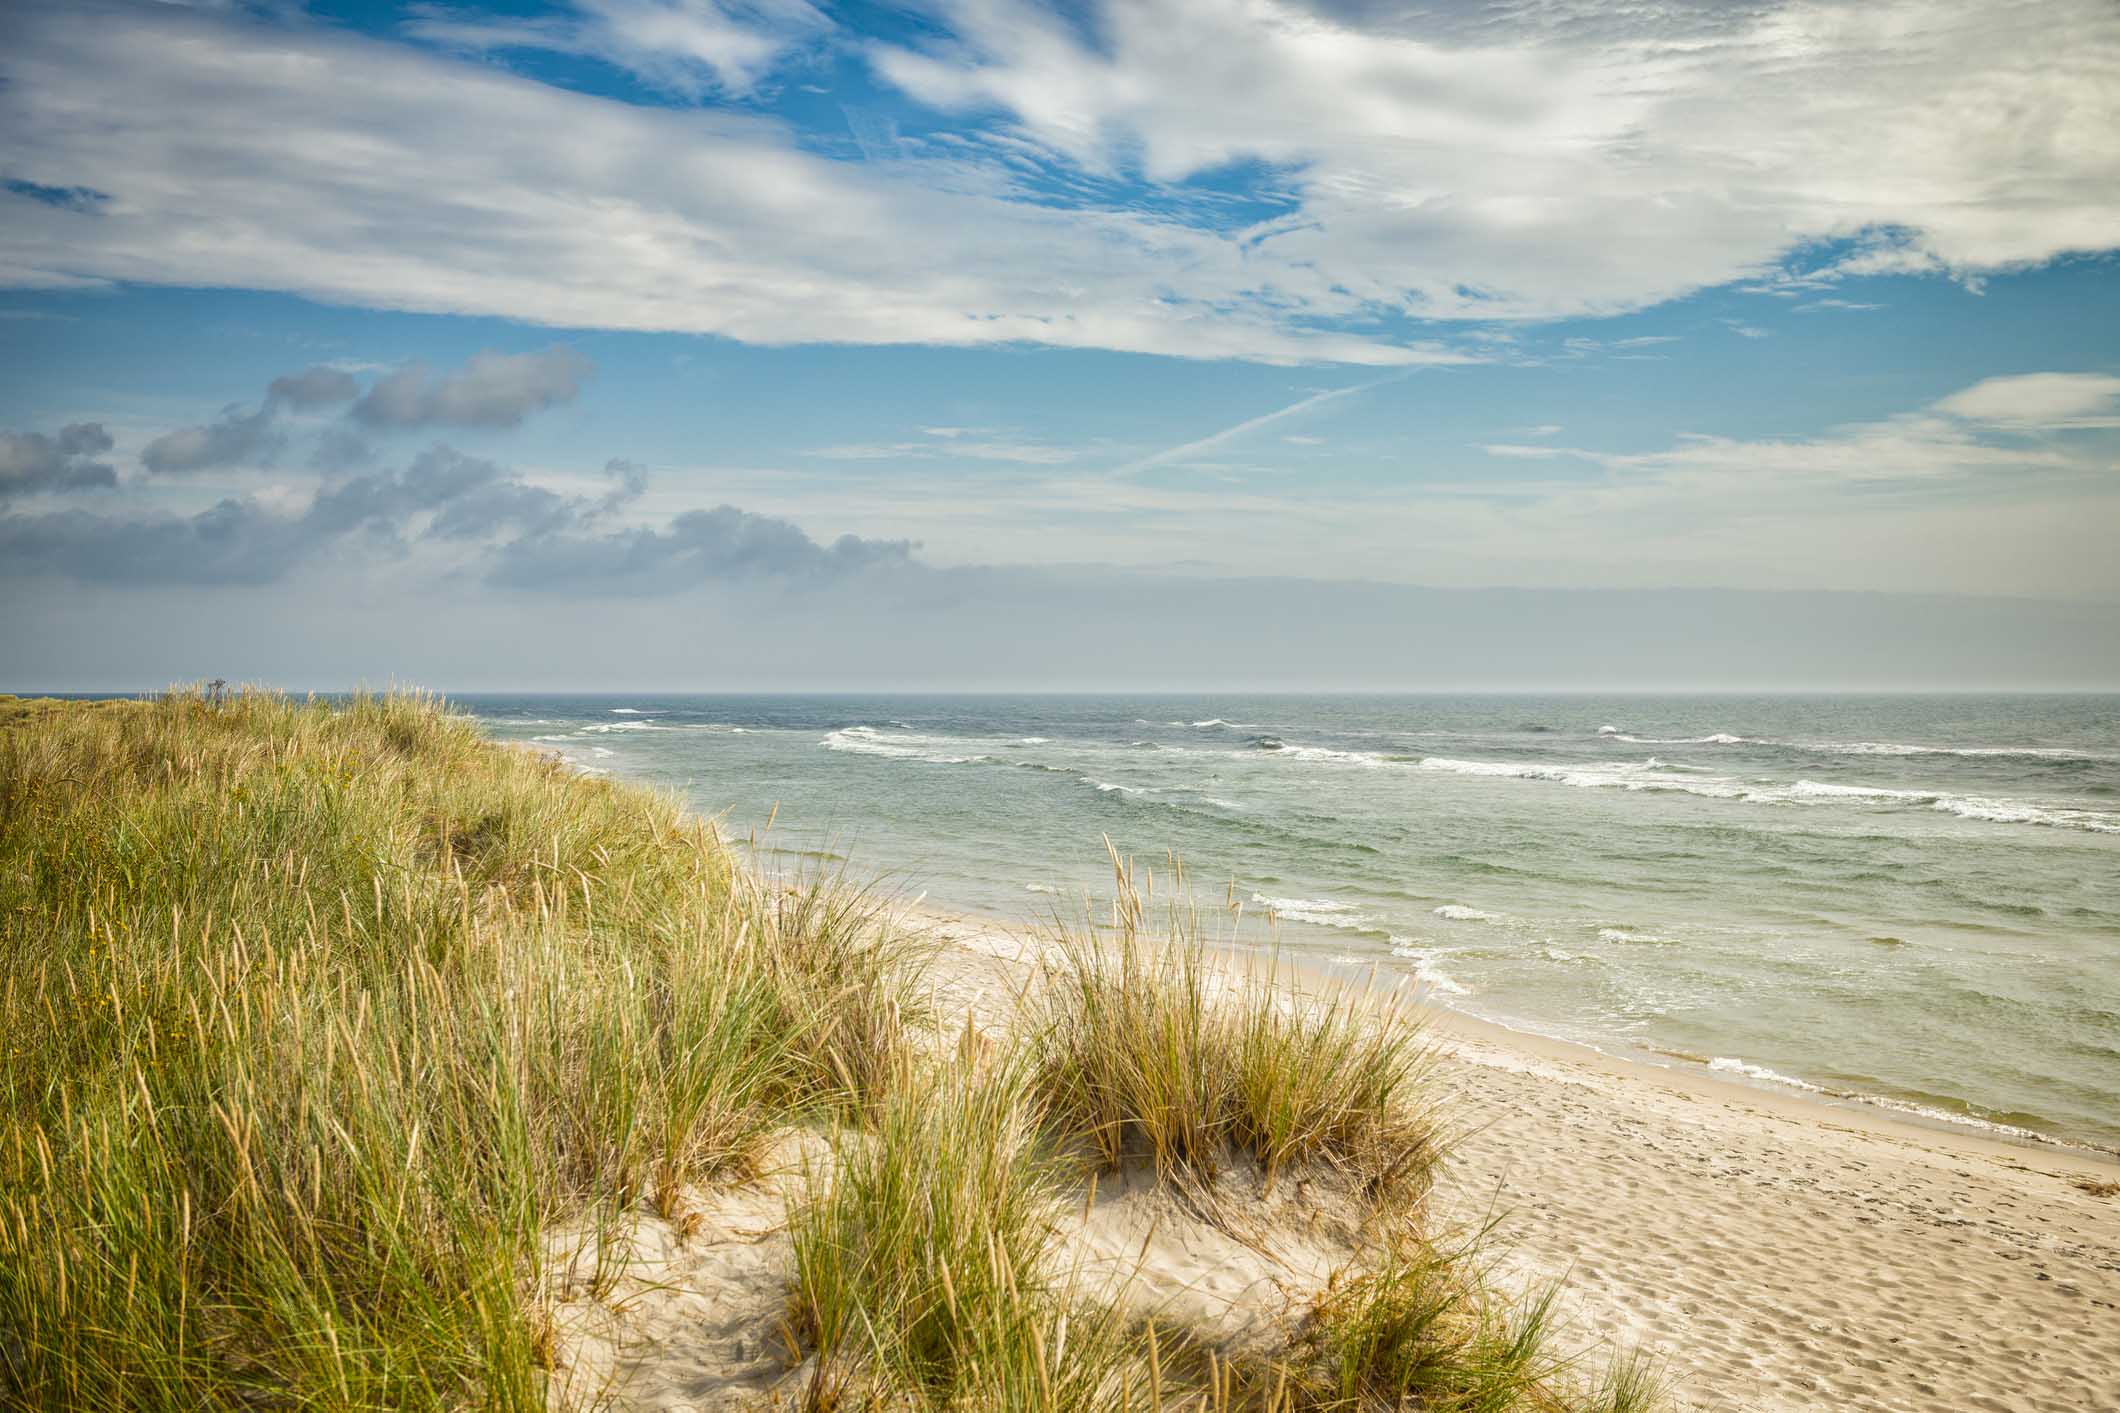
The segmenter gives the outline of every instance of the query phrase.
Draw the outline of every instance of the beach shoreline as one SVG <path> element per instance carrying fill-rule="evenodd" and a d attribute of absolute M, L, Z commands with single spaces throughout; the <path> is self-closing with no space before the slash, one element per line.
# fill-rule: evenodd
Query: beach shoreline
<path fill-rule="evenodd" d="M 1750 1103 L 1800 1122 L 1847 1125 L 1900 1141 L 1923 1141 L 1990 1160 L 2050 1160 L 2055 1169 L 2093 1180 L 2120 1181 L 2120 1152 L 1972 1117 L 1960 1118 L 1937 1111 L 1899 1109 L 1889 1097 L 1808 1092 L 1793 1085 L 1710 1069 L 1707 1065 L 1634 1046 L 1604 1045 L 1552 1034 L 1528 1020 L 1498 1018 L 1471 1013 L 1430 990 L 1416 998 L 1426 1024 L 1469 1056 L 1481 1055 L 1498 1064 L 1533 1060 L 1590 1067 L 1624 1081 L 1666 1085 L 1695 1097 Z M 1224 941 L 1209 947 L 1229 964 L 1249 968 L 1273 957 L 1283 971 L 1305 978 L 1305 990 L 1367 985 L 1372 974 L 1383 991 L 1412 990 L 1419 980 L 1409 968 L 1392 979 L 1389 959 L 1342 961 L 1301 948 Z M 1027 937 L 1051 924 L 929 902 L 924 895 L 897 911 L 924 924 Z"/>
<path fill-rule="evenodd" d="M 1506 1284 L 1527 1292 L 1563 1281 L 1562 1319 L 1583 1351 L 1640 1346 L 1662 1362 L 1680 1408 L 1725 1413 L 1741 1410 L 2100 1410 L 2120 1406 L 2120 1189 L 2120 1165 L 2094 1150 L 2010 1140 L 1624 1057 L 1425 1004 L 1419 1010 L 1437 1044 L 1436 1083 L 1453 1137 L 1431 1207 L 1443 1230 L 1495 1228 L 1492 1257 Z M 899 914 L 938 943 L 938 998 L 997 1011 L 1034 980 L 1048 940 L 1033 929 L 920 905 Z M 1285 953 L 1221 949 L 1213 962 L 1236 976 L 1276 966 L 1278 983 L 1302 994 L 1365 984 L 1362 976 Z"/>

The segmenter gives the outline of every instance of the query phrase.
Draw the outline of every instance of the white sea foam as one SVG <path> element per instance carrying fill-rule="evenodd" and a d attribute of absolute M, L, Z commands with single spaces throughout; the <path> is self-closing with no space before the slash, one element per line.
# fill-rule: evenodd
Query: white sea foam
<path fill-rule="evenodd" d="M 1058 887 L 1048 884 L 1032 882 L 1025 885 L 1026 891 L 1038 894 L 1058 895 L 1061 891 Z"/>
<path fill-rule="evenodd" d="M 1091 784 L 1099 793 L 1120 793 L 1130 795 L 1136 795 L 1144 792 L 1142 787 L 1133 786 L 1096 780 L 1084 777 L 1086 783 Z"/>
<path fill-rule="evenodd" d="M 1751 1079 L 1779 1084 L 1814 1093 L 1826 1093 L 1825 1089 L 1818 1085 L 1731 1057 L 1714 1057 L 1709 1063 L 1709 1069 L 1718 1072 L 1739 1074 Z"/>
<path fill-rule="evenodd" d="M 1391 951 L 1394 956 L 1413 962 L 1413 974 L 1417 981 L 1426 985 L 1439 994 L 1462 996 L 1471 994 L 1469 988 L 1450 976 L 1436 964 L 1437 949 L 1428 948 L 1409 938 L 1393 936 L 1389 939 Z"/>
<path fill-rule="evenodd" d="M 1750 797 L 1763 800 L 1785 799 L 1798 801 L 1813 800 L 1891 800 L 1920 803 L 1929 803 L 1939 798 L 1938 792 L 1931 792 L 1860 786 L 1800 780 L 1787 789 L 1756 792 Z"/>
<path fill-rule="evenodd" d="M 1640 763 L 1593 763 L 1550 765 L 1427 757 L 1417 763 L 1421 770 L 1469 776 L 1539 780 L 1580 788 L 1615 788 L 1635 791 L 1654 790 L 1682 792 L 1716 798 L 1734 798 L 1744 793 L 1737 783 L 1724 777 L 1668 773 Z"/>
<path fill-rule="evenodd" d="M 1370 753 L 1342 751 L 1319 747 L 1295 746 L 1282 743 L 1262 747 L 1265 752 L 1277 757 L 1302 761 L 1338 764 L 1377 768 L 1388 764 L 1381 757 Z"/>
<path fill-rule="evenodd" d="M 1615 725 L 1607 724 L 1600 727 L 1597 734 L 1601 736 L 1614 736 L 1620 734 L 1620 728 Z"/>
<path fill-rule="evenodd" d="M 1370 930 L 1371 920 L 1352 905 L 1328 899 L 1274 898 L 1254 892 L 1250 901 L 1269 909 L 1280 918 L 1340 929 Z"/>
<path fill-rule="evenodd" d="M 1049 743 L 1049 738 L 1034 736 L 1018 738 L 1017 744 L 1024 745 L 1040 745 Z"/>
<path fill-rule="evenodd" d="M 829 733 L 821 743 L 826 749 L 849 753 L 938 764 L 966 764 L 989 757 L 951 753 L 947 748 L 951 743 L 945 739 L 923 736 L 905 732 L 887 734 L 865 726 L 855 726 Z"/>
<path fill-rule="evenodd" d="M 1675 773 L 1676 767 L 1627 763 L 1544 765 L 1516 762 L 1473 761 L 1431 757 L 1418 761 L 1419 769 L 1462 775 L 1547 781 L 1577 788 L 1614 788 L 1635 791 L 1668 791 L 1761 804 L 1867 804 L 1885 806 L 1929 807 L 1971 820 L 2073 829 L 2099 833 L 2120 833 L 2120 814 L 2065 804 L 2036 804 L 2006 799 L 1956 796 L 1940 790 L 1904 789 L 1801 780 L 1785 786 L 1747 786 L 1730 777 L 1696 773 Z"/>
<path fill-rule="evenodd" d="M 648 721 L 624 721 L 622 722 L 589 724 L 581 729 L 585 733 L 595 733 L 599 734 L 617 731 L 635 731 L 666 730 L 670 728 Z"/>
<path fill-rule="evenodd" d="M 1675 745 L 1733 745 L 1754 743 L 1752 739 L 1728 733 L 1714 733 L 1701 736 L 1681 738 L 1653 738 L 1614 733 L 1614 739 L 1631 744 Z"/>
<path fill-rule="evenodd" d="M 1635 932 L 1618 928 L 1604 928 L 1599 930 L 1598 935 L 1601 940 L 1616 943 L 1666 943 L 1672 939 L 1652 934 Z"/>
<path fill-rule="evenodd" d="M 2017 758 L 2095 761 L 2115 759 L 2111 754 L 2058 748 L 2019 746 L 1951 747 L 1888 742 L 1810 742 L 1792 743 L 1797 749 L 1832 754 L 1899 756 L 1941 755 L 1968 758 Z"/>
<path fill-rule="evenodd" d="M 2082 830 L 2095 833 L 2120 834 L 2120 814 L 2069 808 L 2043 808 L 2011 801 L 1946 796 L 1935 800 L 1932 807 L 1966 819 L 1999 823 L 2013 823 Z"/>
<path fill-rule="evenodd" d="M 1801 803 L 1862 802 L 1880 805 L 1924 806 L 1970 820 L 2120 834 L 2120 813 L 2057 805 L 2041 805 L 2006 799 L 1957 796 L 1935 790 L 1910 790 L 1847 785 L 1801 780 L 1791 787 L 1750 791 L 1745 798 L 1762 803 L 1796 802 Z"/>
<path fill-rule="evenodd" d="M 1732 1057 L 1716 1057 L 1709 1062 L 1709 1070 L 1730 1074 L 1737 1074 L 1753 1080 L 1785 1086 L 1802 1091 L 1860 1103 L 1894 1112 L 1961 1127 L 1969 1127 L 2017 1139 L 2046 1143 L 2054 1142 L 2050 1136 L 2024 1127 L 1998 1122 L 1909 1101 L 1851 1091 L 1828 1088 Z"/>
<path fill-rule="evenodd" d="M 627 707 L 609 709 L 612 714 L 629 715 L 659 715 L 664 713 L 657 710 L 646 710 Z"/>
<path fill-rule="evenodd" d="M 1454 904 L 1445 904 L 1432 910 L 1434 915 L 1452 921 L 1462 921 L 1481 922 L 1501 920 L 1500 915 L 1477 908 Z"/>

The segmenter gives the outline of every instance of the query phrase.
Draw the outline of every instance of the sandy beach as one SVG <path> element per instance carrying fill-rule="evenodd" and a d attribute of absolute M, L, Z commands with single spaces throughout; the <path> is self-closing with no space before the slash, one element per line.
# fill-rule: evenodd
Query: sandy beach
<path fill-rule="evenodd" d="M 1436 1192 L 1441 1220 L 1469 1225 L 1497 1215 L 1513 1279 L 1566 1278 L 1564 1309 L 1584 1342 L 1638 1343 L 1664 1361 L 1678 1406 L 1698 1410 L 2086 1410 L 2120 1408 L 2120 1191 L 2098 1196 L 2085 1188 L 2120 1181 L 2120 1165 L 2079 1150 L 1998 1141 L 1675 1069 L 1641 1064 L 1435 1008 L 1424 1008 L 1443 1055 L 1438 1077 L 1460 1134 Z M 988 922 L 938 920 L 940 988 L 953 1000 L 982 1010 L 1030 979 L 1036 948 Z"/>
<path fill-rule="evenodd" d="M 1501 1289 L 1523 1293 L 1560 1280 L 1563 1345 L 1590 1363 L 1638 1347 L 1661 1365 L 1673 1408 L 1704 1413 L 1793 1410 L 2105 1410 L 2120 1406 L 2120 1191 L 2089 1191 L 2120 1180 L 2120 1167 L 2091 1152 L 1997 1141 L 1613 1056 L 1423 1005 L 1439 1054 L 1436 1079 L 1455 1139 L 1431 1202 L 1437 1229 L 1467 1231 L 1495 1222 L 1489 1253 Z M 792 1135 L 778 1175 L 759 1188 L 704 1195 L 685 1232 L 645 1217 L 624 1276 L 599 1299 L 582 1290 L 566 1309 L 568 1367 L 555 1392 L 662 1410 L 736 1409 L 797 1397 L 808 1369 L 789 1369 L 774 1331 L 790 1252 L 780 1212 L 826 1160 L 818 1143 Z M 1272 1347 L 1359 1239 L 1360 1215 L 1327 1185 L 1261 1190 L 1254 1175 L 1230 1175 L 1211 1219 L 1134 1174 L 1092 1188 L 1060 1232 L 1058 1251 L 1099 1298 L 1196 1329 L 1229 1351 Z M 1036 976 L 1045 942 L 992 922 L 922 913 L 906 921 L 939 943 L 930 975 L 940 1025 L 998 1030 Z M 1332 985 L 1331 976 L 1281 964 L 1280 983 L 1302 991 Z M 1231 980 L 1260 967 L 1257 955 L 1220 953 Z M 584 1249 L 572 1260 L 586 1287 L 597 1253 Z"/>

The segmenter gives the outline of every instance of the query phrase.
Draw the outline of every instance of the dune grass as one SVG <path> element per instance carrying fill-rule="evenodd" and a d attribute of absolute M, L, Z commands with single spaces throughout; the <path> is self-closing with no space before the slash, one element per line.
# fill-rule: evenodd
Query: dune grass
<path fill-rule="evenodd" d="M 1439 1152 L 1423 1043 L 1405 1018 L 1353 995 L 1295 1004 L 1276 981 L 1214 970 L 1190 913 L 1156 937 L 1123 862 L 1115 927 L 1072 942 L 1014 1033 L 950 1048 L 924 1027 L 917 950 L 886 927 L 877 900 L 837 880 L 761 880 L 668 800 L 489 743 L 432 699 L 404 694 L 324 703 L 183 693 L 102 705 L 0 701 L 0 1404 L 28 1408 L 543 1408 L 554 1347 L 542 1239 L 584 1225 L 619 1247 L 644 1204 L 677 1221 L 689 1190 L 754 1175 L 771 1140 L 793 1123 L 824 1127 L 836 1157 L 791 1216 L 790 1331 L 817 1366 L 810 1406 L 924 1409 L 1641 1409 L 1648 1385 L 1624 1368 L 1587 1392 L 1549 1355 L 1544 1305 L 1513 1313 L 1487 1293 L 1473 1264 L 1408 1238 L 1365 1259 L 1321 1298 L 1279 1358 L 1235 1364 L 1183 1333 L 1086 1304 L 1054 1262 L 1054 1237 L 1094 1163 L 1150 1162 L 1169 1181 L 1209 1185 L 1232 1163 L 1277 1173 L 1324 1165 L 1357 1175 L 1399 1232 L 1418 1234 L 1418 1198 Z"/>
<path fill-rule="evenodd" d="M 1138 1346 L 1108 1312 L 1079 1308 L 1048 1257 L 1068 1170 L 1041 1140 L 1039 1113 L 1017 1066 L 1006 1061 L 990 1068 L 956 1067 L 913 1075 L 880 1110 L 873 1132 L 843 1139 L 833 1180 L 793 1221 L 796 1268 L 792 1306 L 798 1331 L 820 1359 L 820 1385 L 834 1401 L 900 1407 L 1090 1410 L 1124 1406 L 1123 1387 Z"/>
<path fill-rule="evenodd" d="M 881 932 L 868 899 L 825 884 L 769 885 L 743 874 L 715 838 L 651 793 L 583 778 L 546 759 L 496 748 L 423 697 L 359 697 L 337 707 L 248 693 L 219 706 L 181 692 L 159 700 L 80 709 L 9 703 L 0 722 L 0 1391 L 11 1405 L 150 1408 L 295 1403 L 331 1407 L 543 1406 L 537 1236 L 563 1214 L 618 1213 L 639 1199 L 750 1171 L 769 1132 L 804 1114 L 866 1105 L 908 1004 L 903 948 Z"/>
<path fill-rule="evenodd" d="M 1276 965 L 1260 976 L 1211 966 L 1197 910 L 1182 902 L 1170 908 L 1159 934 L 1147 932 L 1148 906 L 1127 864 L 1114 855 L 1116 896 L 1113 925 L 1101 933 L 1063 933 L 1057 959 L 1030 1003 L 1035 1086 L 1054 1122 L 1088 1145 L 1108 1165 L 1146 1157 L 1161 1174 L 1209 1181 L 1235 1156 L 1261 1164 L 1268 1188 L 1287 1166 L 1328 1162 L 1359 1177 L 1381 1205 L 1402 1205 L 1424 1194 L 1441 1149 L 1425 1077 L 1431 1057 L 1416 1019 L 1389 1002 L 1356 991 L 1293 997 Z"/>

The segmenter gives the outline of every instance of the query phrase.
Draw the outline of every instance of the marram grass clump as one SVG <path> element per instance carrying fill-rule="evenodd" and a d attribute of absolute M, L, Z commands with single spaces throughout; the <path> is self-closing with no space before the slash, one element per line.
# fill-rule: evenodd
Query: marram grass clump
<path fill-rule="evenodd" d="M 611 1214 L 689 1183 L 742 1178 L 774 1130 L 808 1113 L 859 1111 L 909 1008 L 906 960 L 863 896 L 834 888 L 760 883 L 667 800 L 491 744 L 429 697 L 364 695 L 337 706 L 248 692 L 217 703 L 184 693 L 99 707 L 11 702 L 0 716 L 0 1362 L 0 1404 L 54 1407 L 543 1407 L 537 1236 L 564 1216 Z"/>
<path fill-rule="evenodd" d="M 1210 1182 L 1231 1159 L 1248 1158 L 1262 1166 L 1268 1188 L 1285 1167 L 1324 1164 L 1353 1175 L 1381 1207 L 1402 1207 L 1424 1195 L 1441 1149 L 1427 1078 L 1431 1057 L 1416 1018 L 1359 990 L 1294 995 L 1276 965 L 1262 975 L 1213 965 L 1197 909 L 1185 900 L 1171 906 L 1159 933 L 1148 932 L 1149 903 L 1127 863 L 1113 854 L 1116 904 L 1109 929 L 1062 933 L 1058 956 L 1031 1001 L 1028 1023 L 1035 1062 L 1032 1082 L 1054 1120 L 1109 1165 L 1142 1157 L 1166 1177 Z"/>

